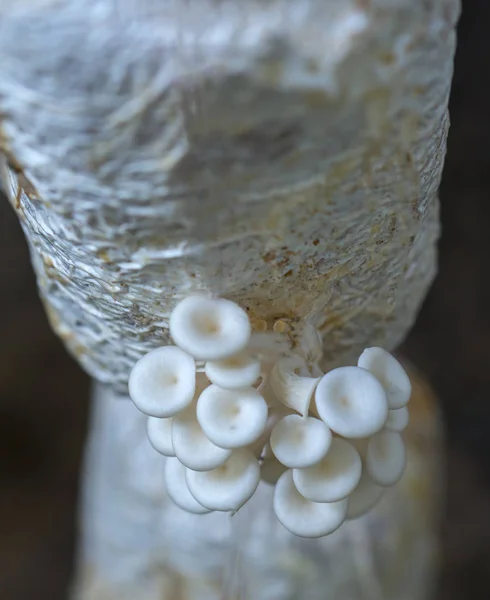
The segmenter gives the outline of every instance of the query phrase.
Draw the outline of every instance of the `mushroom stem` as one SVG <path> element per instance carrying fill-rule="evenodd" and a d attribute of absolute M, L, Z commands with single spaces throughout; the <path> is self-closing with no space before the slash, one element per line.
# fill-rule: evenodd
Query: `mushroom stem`
<path fill-rule="evenodd" d="M 306 364 L 299 356 L 295 355 L 278 360 L 271 372 L 269 381 L 274 394 L 281 403 L 302 415 L 307 415 L 310 403 L 321 377 L 312 377 L 308 375 Z"/>

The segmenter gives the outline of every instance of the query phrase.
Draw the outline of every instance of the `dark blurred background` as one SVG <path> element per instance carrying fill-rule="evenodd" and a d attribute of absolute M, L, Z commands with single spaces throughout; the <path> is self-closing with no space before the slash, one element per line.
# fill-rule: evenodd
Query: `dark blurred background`
<path fill-rule="evenodd" d="M 447 427 L 448 491 L 443 534 L 444 565 L 437 600 L 490 599 L 490 268 L 490 12 L 490 0 L 466 0 L 459 28 L 459 42 L 450 107 L 452 122 L 441 194 L 443 231 L 440 247 L 440 272 L 403 351 L 427 375 L 439 396 Z M 87 423 L 89 385 L 87 378 L 68 356 L 49 328 L 38 298 L 24 238 L 13 212 L 4 197 L 0 199 L 0 600 L 65 600 L 73 562 L 76 505 L 80 460 Z"/>

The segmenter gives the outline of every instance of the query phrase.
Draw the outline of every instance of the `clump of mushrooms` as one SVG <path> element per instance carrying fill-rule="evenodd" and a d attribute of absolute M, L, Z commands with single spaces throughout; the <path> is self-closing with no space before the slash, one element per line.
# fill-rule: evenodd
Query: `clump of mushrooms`
<path fill-rule="evenodd" d="M 182 509 L 199 515 L 212 511 L 236 512 L 254 495 L 260 480 L 274 487 L 273 509 L 281 524 L 293 534 L 303 537 L 319 537 L 332 533 L 346 520 L 360 517 L 375 505 L 388 487 L 395 485 L 403 475 L 406 463 L 405 448 L 401 434 L 410 420 L 407 406 L 411 392 L 410 380 L 403 367 L 391 354 L 380 348 L 368 348 L 361 354 L 357 366 L 342 366 L 321 375 L 316 361 L 312 366 L 300 351 L 277 339 L 290 331 L 288 327 L 275 328 L 269 333 L 265 322 L 254 332 L 245 310 L 229 300 L 191 295 L 178 303 L 169 319 L 170 333 L 176 345 L 158 348 L 143 356 L 133 367 L 128 383 L 130 395 L 137 408 L 148 415 L 147 431 L 149 441 L 155 450 L 166 457 L 164 476 L 169 497 Z"/>

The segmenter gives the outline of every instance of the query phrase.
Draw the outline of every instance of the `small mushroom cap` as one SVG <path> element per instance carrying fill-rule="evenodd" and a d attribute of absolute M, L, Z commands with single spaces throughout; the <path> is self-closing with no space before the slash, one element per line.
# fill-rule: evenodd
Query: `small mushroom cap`
<path fill-rule="evenodd" d="M 321 377 L 311 377 L 308 372 L 304 360 L 297 356 L 289 356 L 279 359 L 276 363 L 273 368 L 270 375 L 270 385 L 277 399 L 284 405 L 294 410 L 302 415 L 307 415 L 310 403 Z"/>
<path fill-rule="evenodd" d="M 359 484 L 349 497 L 348 502 L 347 519 L 355 519 L 362 516 L 372 509 L 385 493 L 386 489 L 373 482 L 367 473 L 363 472 Z"/>
<path fill-rule="evenodd" d="M 186 480 L 186 467 L 176 458 L 168 458 L 165 465 L 164 476 L 166 491 L 173 502 L 182 509 L 195 514 L 207 514 L 209 510 L 199 504 L 191 494 L 188 488 Z"/>
<path fill-rule="evenodd" d="M 144 356 L 136 363 L 131 372 L 128 384 L 130 397 L 139 410 L 150 416 L 164 418 L 170 417 L 185 408 L 191 403 L 194 396 L 196 383 L 196 369 L 194 360 L 191 356 L 179 348 L 172 346 L 166 346 L 153 350 Z"/>
<path fill-rule="evenodd" d="M 175 457 L 175 453 L 173 448 L 171 431 L 172 425 L 172 418 L 162 418 L 149 417 L 147 423 L 147 433 L 150 443 L 155 450 L 161 454 L 168 457 Z"/>
<path fill-rule="evenodd" d="M 195 409 L 194 403 L 188 408 L 172 419 L 172 442 L 175 453 L 178 459 L 188 468 L 197 471 L 204 471 L 216 468 L 224 463 L 231 456 L 231 450 L 224 449 L 217 446 L 207 438 L 197 419 Z"/>
<path fill-rule="evenodd" d="M 306 538 L 318 538 L 333 533 L 344 521 L 346 516 L 348 503 L 347 499 L 332 503 L 316 503 L 304 498 L 295 487 L 291 470 L 288 470 L 280 477 L 275 487 L 273 502 L 275 514 L 283 526 L 295 535 Z"/>
<path fill-rule="evenodd" d="M 327 454 L 332 440 L 332 435 L 328 427 L 320 420 L 313 417 L 304 417 L 294 414 L 283 417 L 273 428 L 270 437 L 270 446 L 277 459 L 283 464 L 291 468 L 299 468 L 306 467 L 316 464 Z"/>
<path fill-rule="evenodd" d="M 235 303 L 224 299 L 215 299 L 198 296 L 190 296 L 181 301 L 174 309 L 170 317 L 170 333 L 176 344 L 197 359 L 204 360 L 221 360 L 239 353 L 247 346 L 251 335 L 251 326 L 246 312 Z"/>
<path fill-rule="evenodd" d="M 205 370 L 207 376 L 211 382 L 225 389 L 233 389 L 252 386 L 258 379 L 260 375 L 261 367 L 260 362 L 243 352 L 243 353 L 218 361 L 209 361 L 206 363 Z"/>
<path fill-rule="evenodd" d="M 362 461 L 357 451 L 352 444 L 341 438 L 335 437 L 325 457 L 317 464 L 307 468 L 293 470 L 293 479 L 296 486 L 301 495 L 314 502 L 335 502 L 348 497 L 358 485 L 362 474 Z"/>
<path fill-rule="evenodd" d="M 375 483 L 381 486 L 388 487 L 397 483 L 402 476 L 406 465 L 406 457 L 405 446 L 400 433 L 385 430 L 373 436 L 369 442 L 366 457 L 366 467 L 368 473 Z"/>
<path fill-rule="evenodd" d="M 411 395 L 411 382 L 406 372 L 400 363 L 388 352 L 378 347 L 373 347 L 364 350 L 358 361 L 358 366 L 370 371 L 382 384 L 386 392 L 389 406 L 390 409 L 400 409 L 408 403 Z"/>
<path fill-rule="evenodd" d="M 370 372 L 358 367 L 341 367 L 331 371 L 322 377 L 315 394 L 315 400 L 316 408 L 321 419 L 336 433 L 347 438 L 361 438 L 369 436 L 381 430 L 386 422 L 388 411 L 386 394 L 381 384 Z"/>
<path fill-rule="evenodd" d="M 388 417 L 385 426 L 386 429 L 396 432 L 401 432 L 408 426 L 409 420 L 409 412 L 406 406 L 399 409 L 393 410 L 388 410 Z"/>
<path fill-rule="evenodd" d="M 197 418 L 206 436 L 214 443 L 223 448 L 236 448 L 250 444 L 259 438 L 266 426 L 268 411 L 267 405 L 263 397 L 255 389 L 250 387 L 234 390 L 224 389 L 212 384 L 201 393 L 197 403 Z"/>
<path fill-rule="evenodd" d="M 236 511 L 251 498 L 255 491 L 260 480 L 260 470 L 258 462 L 254 455 L 247 449 L 239 449 L 232 452 L 230 457 L 221 467 L 205 472 L 187 471 L 186 477 L 190 492 L 198 502 L 211 510 L 226 511 Z"/>

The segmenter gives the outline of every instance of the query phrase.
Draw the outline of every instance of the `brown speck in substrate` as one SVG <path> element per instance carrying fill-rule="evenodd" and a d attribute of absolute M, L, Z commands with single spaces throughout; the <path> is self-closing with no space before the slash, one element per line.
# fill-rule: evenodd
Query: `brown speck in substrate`
<path fill-rule="evenodd" d="M 284 275 L 284 277 L 289 277 L 293 274 L 293 270 L 291 269 L 287 271 Z"/>
<path fill-rule="evenodd" d="M 319 240 L 318 238 L 313 241 L 313 245 L 316 246 L 319 244 Z"/>

